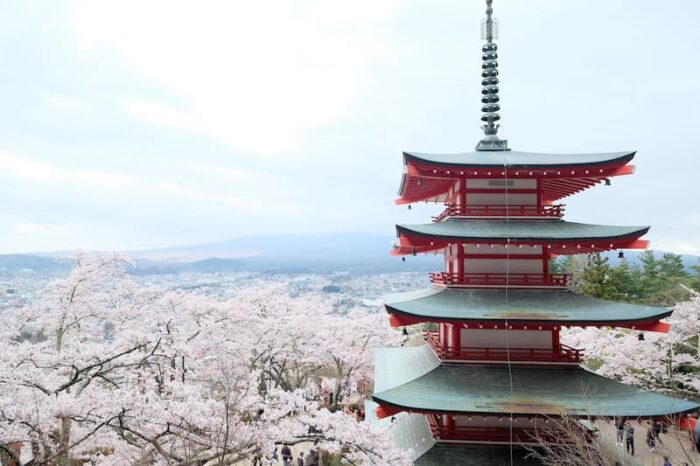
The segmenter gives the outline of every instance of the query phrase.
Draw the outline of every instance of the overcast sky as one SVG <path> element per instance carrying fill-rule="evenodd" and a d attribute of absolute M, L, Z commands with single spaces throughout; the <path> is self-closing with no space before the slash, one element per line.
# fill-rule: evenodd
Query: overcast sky
<path fill-rule="evenodd" d="M 394 222 L 422 223 L 440 209 L 434 205 L 409 211 L 394 204 L 402 167 L 401 151 L 458 152 L 473 149 L 480 136 L 480 22 L 484 14 L 484 0 L 222 1 L 102 1 L 68 2 L 2 1 L 0 7 L 0 253 L 76 249 L 132 249 L 200 243 L 259 233 L 359 231 L 393 234 Z M 700 116 L 700 5 L 696 1 L 608 0 L 494 0 L 495 16 L 500 20 L 501 133 L 515 150 L 547 152 L 595 152 L 638 150 L 635 176 L 615 178 L 611 187 L 598 186 L 567 201 L 567 220 L 591 223 L 653 225 L 649 237 L 653 248 L 700 254 L 700 181 L 698 175 Z"/>

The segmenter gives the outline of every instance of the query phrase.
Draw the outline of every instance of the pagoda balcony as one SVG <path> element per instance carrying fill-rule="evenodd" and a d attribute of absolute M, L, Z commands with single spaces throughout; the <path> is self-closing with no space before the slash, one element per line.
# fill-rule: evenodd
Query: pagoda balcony
<path fill-rule="evenodd" d="M 426 417 L 432 433 L 435 440 L 440 441 L 472 443 L 511 443 L 511 430 L 508 424 L 508 417 L 504 416 L 503 421 L 504 427 L 447 426 L 442 421 L 442 416 L 438 414 L 428 413 Z M 555 441 L 555 438 L 545 439 L 546 434 L 533 428 L 512 428 L 512 442 L 517 444 L 534 443 L 543 440 Z"/>
<path fill-rule="evenodd" d="M 542 362 L 546 363 L 579 364 L 583 358 L 583 350 L 573 348 L 560 343 L 556 350 L 539 348 L 509 348 L 463 347 L 446 347 L 441 344 L 438 332 L 425 332 L 425 339 L 439 359 L 446 361 L 453 360 L 453 361 L 524 362 L 533 363 Z"/>
<path fill-rule="evenodd" d="M 548 219 L 563 217 L 565 206 L 560 204 L 557 205 L 545 205 L 541 206 L 533 205 L 470 205 L 464 206 L 448 205 L 446 209 L 439 215 L 432 218 L 434 222 L 439 222 L 451 217 L 542 217 Z"/>
<path fill-rule="evenodd" d="M 513 273 L 508 274 L 504 273 L 462 273 L 464 274 L 441 272 L 429 274 L 431 283 L 438 285 L 442 285 L 456 287 L 511 287 L 526 288 L 530 287 L 535 288 L 565 288 L 569 285 L 571 278 L 571 274 L 535 274 Z"/>

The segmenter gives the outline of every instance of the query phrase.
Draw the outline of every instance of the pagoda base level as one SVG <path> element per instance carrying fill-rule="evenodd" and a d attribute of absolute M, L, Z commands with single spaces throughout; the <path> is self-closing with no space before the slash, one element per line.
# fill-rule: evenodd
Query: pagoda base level
<path fill-rule="evenodd" d="M 426 413 L 426 419 L 434 439 L 440 443 L 491 445 L 533 445 L 561 443 L 565 440 L 559 432 L 555 433 L 549 426 L 549 419 L 530 417 L 509 418 L 508 416 L 464 416 L 449 414 Z M 582 424 L 577 424 L 581 438 L 590 438 L 594 433 Z"/>
<path fill-rule="evenodd" d="M 511 446 L 482 446 L 460 445 L 437 444 L 414 462 L 414 466 L 502 466 L 511 465 L 511 454 L 512 452 L 513 466 L 541 466 L 543 463 L 532 459 L 526 458 L 528 451 L 522 448 L 514 447 L 511 453 Z"/>

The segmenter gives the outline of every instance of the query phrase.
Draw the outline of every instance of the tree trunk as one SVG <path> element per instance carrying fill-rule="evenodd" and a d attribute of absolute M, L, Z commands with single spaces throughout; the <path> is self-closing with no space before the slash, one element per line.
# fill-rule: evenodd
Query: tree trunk
<path fill-rule="evenodd" d="M 70 439 L 72 420 L 68 417 L 61 417 L 61 428 L 59 440 L 59 449 L 54 466 L 70 466 Z"/>

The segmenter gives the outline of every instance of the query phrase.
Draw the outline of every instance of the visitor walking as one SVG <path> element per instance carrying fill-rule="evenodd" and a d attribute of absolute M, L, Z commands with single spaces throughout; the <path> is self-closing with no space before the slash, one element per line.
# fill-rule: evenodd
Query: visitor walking
<path fill-rule="evenodd" d="M 634 456 L 634 427 L 628 422 L 625 432 L 625 442 L 626 450 L 630 455 Z"/>
<path fill-rule="evenodd" d="M 311 449 L 305 454 L 304 459 L 304 466 L 318 466 L 318 452 L 313 449 Z"/>
<path fill-rule="evenodd" d="M 282 460 L 283 466 L 293 466 L 292 461 L 293 457 L 292 456 L 292 452 L 289 446 L 288 445 L 284 445 L 281 451 Z"/>
<path fill-rule="evenodd" d="M 662 444 L 663 444 L 660 435 L 662 433 L 663 429 L 662 424 L 656 420 L 653 420 L 653 425 L 655 436 L 656 441 L 657 441 Z"/>
<path fill-rule="evenodd" d="M 304 453 L 305 452 L 301 451 L 298 456 L 297 461 L 297 466 L 305 466 L 304 459 Z"/>
<path fill-rule="evenodd" d="M 649 429 L 648 427 L 646 442 L 650 452 L 653 452 L 655 449 L 656 438 L 653 425 L 649 425 Z"/>
<path fill-rule="evenodd" d="M 672 464 L 669 459 L 668 457 L 664 456 L 664 461 L 663 466 L 672 466 Z"/>
<path fill-rule="evenodd" d="M 622 418 L 618 418 L 615 425 L 616 431 L 616 441 L 617 445 L 621 446 L 623 445 L 624 437 L 625 426 L 624 421 Z"/>
<path fill-rule="evenodd" d="M 267 459 L 269 465 L 272 466 L 274 461 L 274 463 L 275 463 L 279 461 L 279 460 L 277 448 L 276 446 L 274 450 L 272 453 L 266 455 L 266 459 Z"/>

